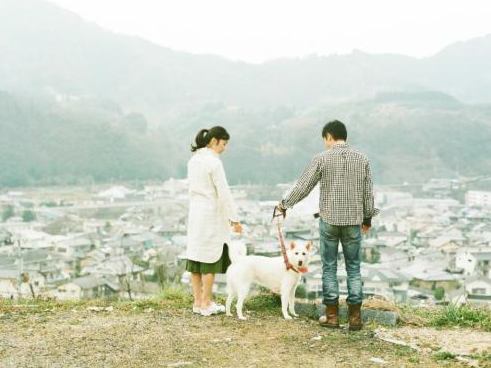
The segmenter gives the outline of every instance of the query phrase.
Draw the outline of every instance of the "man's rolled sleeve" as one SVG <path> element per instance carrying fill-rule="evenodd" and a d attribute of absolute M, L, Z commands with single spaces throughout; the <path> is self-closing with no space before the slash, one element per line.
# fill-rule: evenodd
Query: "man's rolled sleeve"
<path fill-rule="evenodd" d="M 374 207 L 373 180 L 372 182 L 371 170 L 369 162 L 367 161 L 365 168 L 364 193 L 364 197 L 363 208 L 364 216 L 363 225 L 371 227 L 371 222 L 372 218 L 379 214 L 379 210 Z"/>
<path fill-rule="evenodd" d="M 316 156 L 302 174 L 300 178 L 295 186 L 286 197 L 280 202 L 280 206 L 285 210 L 292 207 L 306 197 L 313 189 L 319 181 L 321 177 L 321 172 L 320 157 Z"/>

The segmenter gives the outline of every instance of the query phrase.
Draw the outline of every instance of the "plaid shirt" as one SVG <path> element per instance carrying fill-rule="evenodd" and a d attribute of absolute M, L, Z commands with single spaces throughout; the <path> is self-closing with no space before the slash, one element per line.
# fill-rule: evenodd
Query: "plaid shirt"
<path fill-rule="evenodd" d="M 319 203 L 321 219 L 330 225 L 343 226 L 364 224 L 371 227 L 371 218 L 379 213 L 379 210 L 374 208 L 373 186 L 369 161 L 365 155 L 350 148 L 348 143 L 336 143 L 333 148 L 323 152 L 314 157 L 311 163 L 303 173 L 295 186 L 287 196 L 280 204 L 284 210 L 292 207 L 306 197 L 320 180 L 320 198 Z"/>

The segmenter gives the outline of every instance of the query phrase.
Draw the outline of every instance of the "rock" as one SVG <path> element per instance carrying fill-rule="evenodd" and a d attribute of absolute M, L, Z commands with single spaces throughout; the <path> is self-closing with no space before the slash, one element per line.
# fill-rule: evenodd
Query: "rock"
<path fill-rule="evenodd" d="M 102 311 L 106 311 L 110 312 L 114 310 L 114 308 L 113 306 L 105 307 L 90 306 L 85 309 L 89 311 L 94 311 L 98 312 Z"/>
<path fill-rule="evenodd" d="M 230 342 L 233 340 L 229 337 L 224 338 L 220 339 L 221 338 L 213 339 L 212 342 L 214 343 L 229 342 Z"/>
<path fill-rule="evenodd" d="M 167 365 L 168 368 L 179 367 L 185 366 L 189 366 L 193 364 L 192 362 L 175 362 L 177 363 L 172 363 Z"/>
<path fill-rule="evenodd" d="M 380 358 L 373 357 L 369 359 L 370 362 L 377 363 L 383 365 L 388 364 L 388 362 Z"/>
<path fill-rule="evenodd" d="M 478 360 L 468 358 L 459 356 L 456 357 L 457 360 L 462 362 L 471 367 L 479 368 L 480 367 L 479 362 Z"/>
<path fill-rule="evenodd" d="M 398 315 L 396 312 L 388 311 L 384 311 L 362 308 L 362 319 L 364 323 L 373 321 L 383 325 L 392 326 L 396 326 L 398 321 Z M 295 305 L 296 310 L 298 314 L 311 317 L 316 319 L 320 316 L 325 315 L 325 306 L 321 304 L 307 303 L 301 303 L 297 302 Z M 340 309 L 340 315 L 341 319 L 347 320 L 347 307 L 342 306 Z"/>
<path fill-rule="evenodd" d="M 310 339 L 316 341 L 320 341 L 322 340 L 322 336 L 320 335 L 317 336 Z"/>
<path fill-rule="evenodd" d="M 97 307 L 91 306 L 92 307 L 87 307 L 86 310 L 91 311 L 101 311 L 105 308 L 101 307 Z"/>

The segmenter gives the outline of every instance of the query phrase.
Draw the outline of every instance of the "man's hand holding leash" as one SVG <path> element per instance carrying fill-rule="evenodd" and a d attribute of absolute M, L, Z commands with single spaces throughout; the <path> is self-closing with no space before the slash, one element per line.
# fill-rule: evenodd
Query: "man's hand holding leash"
<path fill-rule="evenodd" d="M 277 205 L 275 208 L 273 218 L 281 216 L 283 217 L 283 221 L 286 217 L 286 209 L 283 209 L 281 205 Z"/>
<path fill-rule="evenodd" d="M 239 234 L 242 233 L 243 229 L 242 230 L 242 225 L 238 222 L 232 222 L 233 230 L 234 232 Z"/>

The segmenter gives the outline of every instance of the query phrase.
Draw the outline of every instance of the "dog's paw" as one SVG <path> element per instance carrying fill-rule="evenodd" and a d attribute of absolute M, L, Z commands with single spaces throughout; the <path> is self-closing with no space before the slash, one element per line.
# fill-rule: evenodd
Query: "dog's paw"
<path fill-rule="evenodd" d="M 287 320 L 292 320 L 293 319 L 290 315 L 286 315 L 283 317 Z"/>
<path fill-rule="evenodd" d="M 294 312 L 292 313 L 291 311 L 290 313 L 293 317 L 297 318 L 300 316 L 296 313 Z"/>
<path fill-rule="evenodd" d="M 245 320 L 243 321 L 247 320 L 247 317 L 241 316 L 237 317 L 241 320 Z"/>
<path fill-rule="evenodd" d="M 226 316 L 231 317 L 233 317 L 232 313 L 228 312 L 230 313 L 226 313 Z"/>

